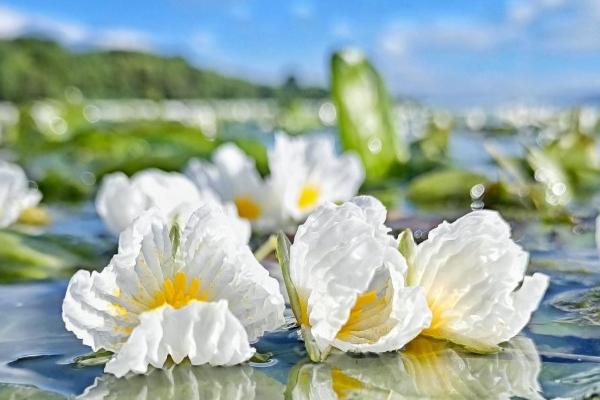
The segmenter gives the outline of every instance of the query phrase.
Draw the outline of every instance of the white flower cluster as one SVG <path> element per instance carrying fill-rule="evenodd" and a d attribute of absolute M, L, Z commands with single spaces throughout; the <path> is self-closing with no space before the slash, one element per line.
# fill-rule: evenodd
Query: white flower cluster
<path fill-rule="evenodd" d="M 266 179 L 261 178 L 254 161 L 233 144 L 225 144 L 215 151 L 211 163 L 199 160 L 190 160 L 185 172 L 201 190 L 211 190 L 218 194 L 222 201 L 235 203 L 239 216 L 250 221 L 254 231 L 267 233 L 294 228 L 319 206 L 327 202 L 347 201 L 356 194 L 364 179 L 364 169 L 356 154 L 348 153 L 338 156 L 335 151 L 333 139 L 326 137 L 290 137 L 284 134 L 277 134 L 273 148 L 268 153 L 268 159 L 270 174 Z"/>
<path fill-rule="evenodd" d="M 317 208 L 299 228 L 292 246 L 281 233 L 278 252 L 292 308 L 302 332 L 309 355 L 313 361 L 323 361 L 333 348 L 346 352 L 387 352 L 401 349 L 419 335 L 448 340 L 476 352 L 494 352 L 523 329 L 540 302 L 548 284 L 548 277 L 542 274 L 524 277 L 529 255 L 511 240 L 509 225 L 494 211 L 475 211 L 450 224 L 444 223 L 431 231 L 427 240 L 417 246 L 407 231 L 396 240 L 385 225 L 386 209 L 376 198 L 363 196 L 338 205 L 327 203 Z M 120 377 L 131 372 L 144 374 L 150 366 L 163 368 L 168 357 L 176 363 L 187 360 L 194 365 L 235 365 L 247 360 L 255 353 L 250 344 L 266 332 L 279 328 L 283 323 L 284 301 L 277 283 L 257 261 L 247 245 L 237 237 L 237 226 L 219 205 L 207 204 L 194 211 L 182 224 L 172 224 L 159 209 L 152 208 L 133 221 L 120 235 L 118 252 L 102 273 L 80 271 L 70 280 L 63 306 L 65 326 L 95 350 L 104 349 L 115 353 L 104 369 Z"/>
<path fill-rule="evenodd" d="M 315 208 L 328 201 L 346 201 L 356 194 L 364 178 L 364 170 L 357 156 L 347 153 L 337 157 L 332 139 L 328 137 L 304 137 L 292 138 L 280 133 L 268 155 L 271 175 L 264 180 L 260 175 L 253 160 L 235 145 L 230 143 L 220 146 L 213 155 L 211 162 L 194 159 L 189 162 L 183 174 L 152 169 L 139 172 L 130 178 L 119 172 L 104 177 L 96 198 L 96 210 L 111 232 L 118 235 L 137 217 L 150 208 L 155 207 L 169 220 L 182 222 L 198 207 L 207 203 L 220 205 L 237 225 L 240 240 L 247 242 L 250 236 L 251 229 L 259 233 L 271 233 L 281 230 L 293 230 Z"/>
<path fill-rule="evenodd" d="M 471 212 L 451 224 L 444 222 L 430 232 L 427 240 L 416 246 L 409 231 L 395 239 L 384 224 L 386 213 L 384 206 L 375 198 L 362 196 L 340 205 L 329 203 L 316 210 L 298 230 L 293 244 L 288 250 L 285 237 L 280 236 L 279 257 L 283 267 L 292 308 L 301 327 L 309 354 L 313 361 L 323 361 L 332 348 L 356 352 L 382 352 L 400 349 L 418 335 L 448 340 L 476 352 L 493 352 L 499 349 L 498 344 L 509 340 L 521 331 L 537 308 L 549 283 L 549 277 L 540 273 L 524 277 L 529 255 L 511 240 L 509 226 L 497 212 L 485 210 Z"/>

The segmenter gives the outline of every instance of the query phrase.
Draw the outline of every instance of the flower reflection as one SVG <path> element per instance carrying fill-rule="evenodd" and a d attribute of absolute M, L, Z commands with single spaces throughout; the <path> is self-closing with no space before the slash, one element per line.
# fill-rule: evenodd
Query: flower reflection
<path fill-rule="evenodd" d="M 165 369 L 152 369 L 147 375 L 131 375 L 121 378 L 117 378 L 111 375 L 105 375 L 99 378 L 77 398 L 87 400 L 132 399 L 142 400 L 193 399 L 225 399 L 229 400 L 276 399 L 283 399 L 284 388 L 282 384 L 259 371 L 248 366 L 221 368 L 206 366 L 193 366 L 189 364 L 181 364 Z"/>
<path fill-rule="evenodd" d="M 447 342 L 420 337 L 409 344 L 404 352 L 357 358 L 341 353 L 332 354 L 324 364 L 300 364 L 291 371 L 287 391 L 289 397 L 295 399 L 455 399 L 507 399 L 513 397 L 532 399 L 542 399 L 538 377 L 542 365 L 533 342 L 526 337 L 517 337 L 504 345 L 501 352 L 491 355 L 478 355 L 466 352 Z"/>

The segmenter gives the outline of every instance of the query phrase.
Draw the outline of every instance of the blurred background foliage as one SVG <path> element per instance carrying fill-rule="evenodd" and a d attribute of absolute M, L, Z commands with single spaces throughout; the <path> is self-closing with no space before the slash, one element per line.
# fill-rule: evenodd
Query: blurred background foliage
<path fill-rule="evenodd" d="M 148 53 L 118 50 L 104 51 L 73 52 L 50 40 L 31 37 L 24 37 L 11 40 L 0 40 L 0 99 L 19 102 L 43 98 L 62 98 L 66 87 L 77 87 L 84 96 L 91 98 L 144 98 L 157 100 L 165 99 L 216 98 L 280 98 L 285 101 L 289 96 L 308 98 L 322 98 L 327 96 L 327 91 L 317 87 L 299 87 L 294 78 L 290 77 L 279 87 L 256 84 L 244 80 L 224 76 L 216 72 L 191 66 L 184 58 L 160 56 Z"/>
<path fill-rule="evenodd" d="M 499 209 L 509 218 L 536 219 L 572 224 L 596 211 L 600 186 L 599 117 L 594 108 L 542 109 L 522 107 L 485 111 L 480 109 L 452 110 L 428 107 L 408 99 L 392 98 L 381 76 L 362 53 L 355 49 L 338 51 L 331 55 L 330 88 L 303 87 L 291 76 L 279 87 L 257 85 L 190 66 L 185 60 L 137 52 L 107 51 L 73 53 L 50 41 L 32 38 L 0 41 L 0 99 L 0 150 L 2 157 L 20 163 L 43 193 L 46 205 L 71 203 L 89 204 L 103 175 L 117 170 L 130 174 L 151 167 L 178 171 L 193 157 L 209 158 L 216 147 L 225 142 L 234 142 L 255 159 L 260 172 L 268 174 L 266 153 L 276 131 L 334 136 L 341 150 L 357 152 L 365 166 L 368 176 L 360 192 L 376 195 L 391 209 L 392 219 L 404 214 L 457 215 L 471 209 L 485 208 Z M 74 266 L 102 265 L 111 247 L 102 243 L 96 250 L 73 237 L 27 231 L 19 226 L 0 232 L 0 261 L 4 266 L 0 281 L 67 276 Z"/>

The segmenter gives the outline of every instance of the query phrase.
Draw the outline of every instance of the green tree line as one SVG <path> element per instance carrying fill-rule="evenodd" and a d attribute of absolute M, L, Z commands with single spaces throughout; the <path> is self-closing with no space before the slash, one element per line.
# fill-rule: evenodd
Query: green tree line
<path fill-rule="evenodd" d="M 62 98 L 67 87 L 78 87 L 86 98 L 139 98 L 162 99 L 207 98 L 281 98 L 285 99 L 290 97 L 319 98 L 327 96 L 327 90 L 316 87 L 302 87 L 297 85 L 293 77 L 288 78 L 287 82 L 279 87 L 257 84 L 236 78 L 224 76 L 216 72 L 192 66 L 182 57 L 167 57 L 141 52 L 113 50 L 76 52 L 63 47 L 57 43 L 46 39 L 24 37 L 11 40 L 0 40 L 0 100 L 19 102 L 42 98 Z"/>

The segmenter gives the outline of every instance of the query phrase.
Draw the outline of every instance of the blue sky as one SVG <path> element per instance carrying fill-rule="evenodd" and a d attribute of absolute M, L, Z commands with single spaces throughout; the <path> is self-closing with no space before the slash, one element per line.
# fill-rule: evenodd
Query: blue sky
<path fill-rule="evenodd" d="M 31 32 L 42 32 L 72 47 L 131 48 L 185 56 L 193 63 L 262 82 L 278 83 L 289 73 L 297 74 L 303 82 L 327 85 L 328 78 L 328 58 L 332 49 L 355 45 L 364 50 L 382 73 L 394 94 L 412 96 L 435 104 L 454 105 L 496 104 L 513 100 L 552 102 L 576 102 L 591 96 L 600 97 L 600 0 L 448 0 L 341 0 L 337 1 L 293 0 L 289 1 L 183 0 L 144 1 L 136 0 L 71 1 L 63 0 L 0 0 L 0 37 L 12 37 Z"/>

